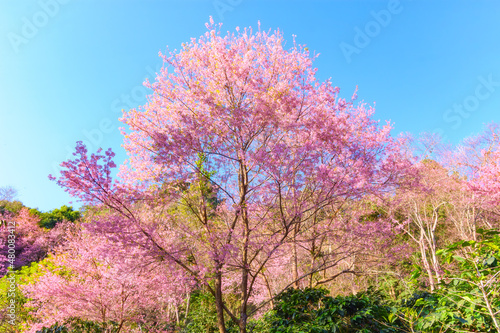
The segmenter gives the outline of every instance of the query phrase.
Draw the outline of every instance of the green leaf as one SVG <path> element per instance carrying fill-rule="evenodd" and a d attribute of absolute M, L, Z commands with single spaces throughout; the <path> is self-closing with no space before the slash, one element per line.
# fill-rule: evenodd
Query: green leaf
<path fill-rule="evenodd" d="M 489 258 L 484 261 L 483 264 L 485 266 L 492 267 L 496 267 L 497 265 L 497 259 L 493 256 Z"/>
<path fill-rule="evenodd" d="M 416 301 L 414 306 L 418 307 L 419 306 L 425 305 L 426 301 L 425 299 L 421 298 Z"/>

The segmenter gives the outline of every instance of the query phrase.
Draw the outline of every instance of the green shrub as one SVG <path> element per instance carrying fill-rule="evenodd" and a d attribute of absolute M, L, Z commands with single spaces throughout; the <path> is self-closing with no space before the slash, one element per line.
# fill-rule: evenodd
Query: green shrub
<path fill-rule="evenodd" d="M 270 333 L 289 333 L 302 332 L 306 333 L 341 332 L 356 332 L 361 333 L 378 332 L 382 333 L 397 332 L 403 332 L 398 326 L 397 318 L 393 316 L 393 309 L 389 306 L 382 303 L 378 294 L 372 291 L 349 296 L 330 297 L 327 290 L 307 288 L 303 290 L 293 289 L 287 290 L 276 298 L 276 304 L 273 310 L 273 315 L 268 318 L 272 321 Z M 390 318 L 395 318 L 391 323 Z"/>

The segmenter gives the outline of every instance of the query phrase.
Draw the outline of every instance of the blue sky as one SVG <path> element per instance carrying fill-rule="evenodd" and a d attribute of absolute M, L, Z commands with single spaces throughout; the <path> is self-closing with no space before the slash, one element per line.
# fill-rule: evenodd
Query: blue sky
<path fill-rule="evenodd" d="M 117 152 L 117 165 L 125 159 L 119 127 L 120 110 L 144 104 L 147 90 L 141 85 L 145 78 L 152 78 L 162 64 L 157 52 L 178 48 L 185 42 L 206 32 L 205 24 L 212 15 L 215 21 L 223 23 L 223 30 L 234 31 L 235 27 L 256 26 L 259 19 L 264 30 L 280 28 L 291 45 L 293 34 L 298 42 L 321 54 L 315 62 L 320 80 L 330 78 L 341 90 L 341 95 L 348 98 L 358 85 L 358 99 L 376 106 L 375 118 L 394 122 L 394 136 L 401 132 L 410 132 L 416 135 L 422 132 L 438 131 L 453 143 L 482 129 L 483 124 L 500 120 L 500 3 L 495 1 L 395 1 L 357 1 L 195 0 L 51 0 L 27 1 L 0 1 L 0 186 L 12 185 L 20 191 L 18 198 L 26 205 L 47 211 L 68 203 L 71 199 L 46 176 L 57 172 L 57 165 L 69 158 L 77 140 L 86 141 L 90 151 L 110 147 Z"/>

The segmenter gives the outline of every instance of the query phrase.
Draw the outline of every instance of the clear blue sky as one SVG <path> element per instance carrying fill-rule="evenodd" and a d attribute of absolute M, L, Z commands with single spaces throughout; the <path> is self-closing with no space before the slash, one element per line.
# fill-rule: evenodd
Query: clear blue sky
<path fill-rule="evenodd" d="M 376 103 L 376 118 L 395 122 L 394 134 L 409 132 L 416 134 L 426 131 L 438 131 L 455 143 L 464 137 L 480 131 L 483 125 L 492 121 L 500 122 L 500 3 L 496 1 L 347 1 L 209 0 L 205 1 L 171 0 L 68 0 L 12 1 L 0 0 L 0 186 L 12 185 L 19 190 L 19 198 L 24 204 L 46 211 L 68 203 L 71 199 L 47 176 L 56 172 L 55 166 L 70 157 L 77 140 L 87 141 L 90 150 L 112 147 L 117 153 L 117 165 L 125 158 L 118 129 L 120 110 L 144 104 L 146 90 L 141 85 L 146 77 L 151 77 L 161 64 L 158 52 L 178 48 L 184 42 L 205 32 L 205 22 L 213 15 L 215 22 L 223 22 L 223 30 L 234 31 L 235 27 L 256 26 L 259 19 L 264 29 L 280 28 L 291 45 L 292 35 L 296 34 L 298 42 L 321 54 L 315 63 L 321 80 L 331 77 L 343 96 L 350 96 L 358 84 L 358 99 L 371 104 Z"/>

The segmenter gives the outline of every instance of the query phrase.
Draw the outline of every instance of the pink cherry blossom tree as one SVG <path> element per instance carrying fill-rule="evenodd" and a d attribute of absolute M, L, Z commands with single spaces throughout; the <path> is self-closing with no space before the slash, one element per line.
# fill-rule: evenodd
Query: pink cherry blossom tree
<path fill-rule="evenodd" d="M 0 218 L 3 221 L 0 227 L 0 236 L 4 243 L 0 245 L 0 260 L 3 263 L 0 269 L 0 276 L 3 276 L 7 271 L 7 266 L 12 266 L 15 270 L 32 262 L 41 260 L 46 256 L 48 252 L 60 242 L 63 236 L 62 225 L 50 230 L 42 228 L 38 224 L 40 220 L 37 216 L 32 215 L 25 206 L 16 214 L 5 212 Z M 14 253 L 9 252 L 9 244 L 13 244 Z"/>
<path fill-rule="evenodd" d="M 418 248 L 420 255 L 422 265 L 426 272 L 430 289 L 434 291 L 441 280 L 442 269 L 437 254 L 440 245 L 437 238 L 437 228 L 446 222 L 443 213 L 450 200 L 450 192 L 461 190 L 457 181 L 453 176 L 448 175 L 447 170 L 434 160 L 425 159 L 415 165 L 415 169 L 420 173 L 419 186 L 409 190 L 402 191 L 394 201 L 394 209 L 404 216 L 405 220 L 400 221 L 404 231 Z"/>
<path fill-rule="evenodd" d="M 150 332 L 162 328 L 158 324 L 173 323 L 171 308 L 182 301 L 193 286 L 185 275 L 176 273 L 178 267 L 170 267 L 168 263 L 148 260 L 138 248 L 125 247 L 118 243 L 112 243 L 106 238 L 75 227 L 66 230 L 67 241 L 56 250 L 54 256 L 49 259 L 56 268 L 49 269 L 34 283 L 23 286 L 23 291 L 31 300 L 28 305 L 35 309 L 34 316 L 39 321 L 31 324 L 31 331 L 35 332 L 43 327 L 49 327 L 57 323 L 70 323 L 73 318 L 100 323 L 105 332 L 114 332 L 127 331 L 138 325 L 149 327 Z M 115 327 L 110 326 L 111 322 L 117 323 Z"/>
<path fill-rule="evenodd" d="M 474 159 L 465 159 L 463 165 L 470 170 L 470 181 L 469 183 L 470 189 L 480 196 L 486 199 L 486 203 L 490 209 L 498 210 L 500 203 L 500 125 L 494 123 L 489 125 L 483 133 L 466 141 L 461 151 L 463 156 L 468 151 L 475 148 L 476 152 Z"/>
<path fill-rule="evenodd" d="M 499 228 L 498 217 L 500 213 L 500 201 L 498 177 L 498 163 L 500 156 L 500 128 L 498 124 L 492 122 L 480 133 L 465 139 L 455 147 L 445 149 L 441 157 L 442 164 L 459 176 L 463 189 L 454 192 L 454 205 L 448 206 L 453 208 L 449 215 L 463 239 L 470 239 L 477 240 L 475 232 L 476 228 Z"/>
<path fill-rule="evenodd" d="M 113 153 L 87 155 L 86 147 L 77 145 L 76 159 L 63 163 L 64 170 L 58 183 L 87 203 L 103 205 L 112 211 L 114 218 L 96 216 L 93 224 L 98 231 L 125 246 L 137 246 L 150 257 L 170 261 L 215 296 L 219 332 L 226 332 L 225 317 L 236 323 L 242 332 L 246 332 L 248 309 L 266 268 L 279 262 L 284 250 L 292 249 L 291 262 L 295 280 L 304 279 L 317 271 L 317 263 L 299 275 L 297 241 L 306 238 L 305 233 L 336 218 L 330 212 L 336 211 L 345 202 L 359 200 L 367 194 L 376 195 L 391 192 L 404 180 L 411 164 L 401 152 L 401 142 L 390 137 L 390 124 L 381 126 L 372 117 L 374 110 L 369 106 L 339 97 L 339 90 L 328 81 L 318 82 L 308 49 L 294 43 L 287 51 L 281 31 L 271 33 L 246 29 L 225 35 L 211 22 L 206 33 L 163 58 L 165 65 L 155 82 L 145 84 L 154 91 L 145 106 L 125 112 L 122 121 L 130 128 L 123 131 L 129 158 L 120 171 L 120 182 L 113 182 L 110 178 Z M 240 304 L 236 311 L 228 309 L 224 295 L 229 285 L 239 294 Z M 283 264 L 282 274 L 291 268 Z"/>
<path fill-rule="evenodd" d="M 426 273 L 431 290 L 436 289 L 437 283 L 441 281 L 441 266 L 436 252 L 448 242 L 463 240 L 477 240 L 476 230 L 480 227 L 492 228 L 497 220 L 490 212 L 495 209 L 495 199 L 499 192 L 495 187 L 495 168 L 496 150 L 498 146 L 498 126 L 493 124 L 483 133 L 466 139 L 456 147 L 442 143 L 436 135 L 424 134 L 418 140 L 414 140 L 411 149 L 419 161 L 413 166 L 418 173 L 418 185 L 409 189 L 398 191 L 398 195 L 390 201 L 393 208 L 407 217 L 408 220 L 400 221 L 409 237 L 418 248 L 422 264 Z M 441 239 L 438 239 L 438 229 L 441 229 Z"/>

